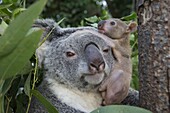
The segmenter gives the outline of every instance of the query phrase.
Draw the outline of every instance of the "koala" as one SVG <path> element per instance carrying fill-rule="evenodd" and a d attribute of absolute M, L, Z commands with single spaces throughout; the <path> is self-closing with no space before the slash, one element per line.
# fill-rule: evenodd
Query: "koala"
<path fill-rule="evenodd" d="M 103 104 L 107 105 L 115 103 L 120 103 L 125 99 L 128 94 L 131 79 L 132 71 L 131 55 L 130 40 L 130 33 L 136 31 L 137 27 L 137 24 L 134 22 L 132 22 L 128 25 L 124 22 L 119 19 L 113 18 L 112 19 L 104 20 L 100 21 L 98 24 L 98 31 L 101 33 L 107 35 L 111 39 L 113 40 L 106 39 L 109 41 L 114 43 L 115 47 L 112 48 L 118 61 L 114 65 L 110 75 L 102 84 L 99 90 L 102 92 L 102 96 L 104 99 L 104 100 Z"/>
<path fill-rule="evenodd" d="M 37 20 L 33 26 L 40 28 L 44 30 L 43 36 L 41 40 L 47 35 L 49 31 L 53 29 L 52 33 L 47 39 L 36 51 L 37 56 L 39 60 L 40 67 L 44 69 L 44 79 L 38 89 L 59 111 L 61 113 L 69 112 L 70 113 L 78 113 L 83 112 L 88 113 L 92 111 L 101 106 L 102 102 L 102 98 L 98 90 L 100 84 L 109 74 L 111 69 L 114 64 L 114 57 L 112 54 L 111 47 L 102 39 L 97 31 L 93 31 L 99 35 L 96 35 L 92 32 L 88 32 L 94 28 L 75 28 L 71 29 L 67 28 L 61 28 L 55 23 L 51 20 Z M 30 113 L 41 113 L 46 111 L 38 102 L 33 100 L 30 111 Z"/>
<path fill-rule="evenodd" d="M 96 109 L 102 105 L 103 99 L 100 91 L 99 93 L 99 88 L 101 84 L 110 74 L 112 70 L 114 65 L 117 61 L 112 49 L 115 45 L 106 40 L 106 36 L 98 32 L 95 28 L 89 27 L 66 28 L 62 28 L 57 25 L 53 20 L 49 19 L 42 20 L 38 20 L 33 24 L 33 28 L 39 28 L 45 31 L 44 32 L 41 41 L 51 32 L 51 33 L 44 43 L 36 50 L 36 55 L 38 58 L 39 66 L 43 71 L 44 77 L 42 82 L 37 88 L 42 95 L 59 110 L 59 113 L 88 113 Z M 29 113 L 47 113 L 47 111 L 36 98 L 33 98 L 31 104 L 30 108 Z M 131 97 L 139 93 L 132 91 L 128 101 L 124 101 L 125 104 L 132 104 L 136 102 L 136 100 L 130 101 Z"/>

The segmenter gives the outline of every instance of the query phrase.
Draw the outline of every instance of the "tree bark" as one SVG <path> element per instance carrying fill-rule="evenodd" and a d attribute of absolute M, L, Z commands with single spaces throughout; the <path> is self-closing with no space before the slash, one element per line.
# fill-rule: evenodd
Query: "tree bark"
<path fill-rule="evenodd" d="M 138 30 L 138 35 L 139 63 L 139 74 L 140 84 L 139 89 L 140 106 L 150 110 L 154 113 L 170 113 L 170 0 L 138 0 L 138 25 L 139 23 Z"/>

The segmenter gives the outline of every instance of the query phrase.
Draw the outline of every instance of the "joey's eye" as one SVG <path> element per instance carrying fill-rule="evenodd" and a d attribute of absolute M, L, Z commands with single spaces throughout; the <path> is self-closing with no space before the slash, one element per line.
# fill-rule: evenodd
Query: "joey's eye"
<path fill-rule="evenodd" d="M 115 25 L 116 23 L 113 21 L 110 22 L 111 25 Z"/>
<path fill-rule="evenodd" d="M 72 57 L 76 55 L 75 52 L 71 51 L 67 51 L 69 52 L 66 52 L 66 56 L 68 57 Z"/>

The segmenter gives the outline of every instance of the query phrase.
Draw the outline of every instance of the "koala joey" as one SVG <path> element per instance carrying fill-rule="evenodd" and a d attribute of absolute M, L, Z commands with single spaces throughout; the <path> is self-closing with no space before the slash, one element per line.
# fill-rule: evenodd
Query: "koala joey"
<path fill-rule="evenodd" d="M 130 33 L 135 32 L 137 29 L 137 24 L 136 22 L 132 22 L 127 25 L 126 23 L 119 19 L 113 18 L 112 19 L 104 20 L 100 21 L 98 24 L 98 30 L 99 32 L 104 34 L 111 38 L 114 41 L 120 44 L 115 47 L 116 50 L 120 51 L 120 52 L 123 56 L 127 56 L 127 57 L 131 55 L 130 42 Z"/>
<path fill-rule="evenodd" d="M 53 20 L 48 19 L 44 20 L 38 20 L 34 23 L 33 28 L 39 28 L 45 31 L 41 39 L 45 38 L 48 33 L 52 30 L 51 34 L 41 46 L 36 50 L 36 54 L 38 58 L 40 67 L 43 68 L 44 78 L 41 84 L 38 88 L 39 91 L 58 109 L 60 113 L 84 113 L 82 112 L 88 113 L 92 111 L 101 106 L 102 102 L 102 97 L 98 89 L 103 80 L 108 76 L 116 61 L 116 60 L 112 52 L 111 46 L 101 37 L 105 35 L 99 33 L 93 28 L 89 27 L 67 28 L 62 28 L 57 25 Z M 43 106 L 34 98 L 33 98 L 30 109 L 29 113 L 45 113 L 47 112 Z"/>
<path fill-rule="evenodd" d="M 130 85 L 131 78 L 132 72 L 131 56 L 130 39 L 130 33 L 134 32 L 137 28 L 137 24 L 134 22 L 132 22 L 128 25 L 124 22 L 119 19 L 113 18 L 112 19 L 104 20 L 100 21 L 98 24 L 98 31 L 103 34 L 104 34 L 111 38 L 106 40 L 112 42 L 113 42 L 115 46 L 112 49 L 115 54 L 116 57 L 118 62 L 115 63 L 112 70 L 110 74 L 102 83 L 100 88 L 99 89 L 102 93 L 102 98 L 103 96 L 104 100 L 103 104 L 106 105 L 115 103 L 119 103 L 123 101 L 126 97 L 128 94 L 129 89 Z"/>

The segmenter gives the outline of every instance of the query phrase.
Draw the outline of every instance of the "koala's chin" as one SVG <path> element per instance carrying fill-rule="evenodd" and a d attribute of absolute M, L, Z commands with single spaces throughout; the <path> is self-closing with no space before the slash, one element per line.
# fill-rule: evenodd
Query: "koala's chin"
<path fill-rule="evenodd" d="M 99 84 L 104 80 L 105 74 L 106 73 L 97 73 L 94 75 L 85 75 L 84 80 L 90 84 L 95 85 Z"/>

